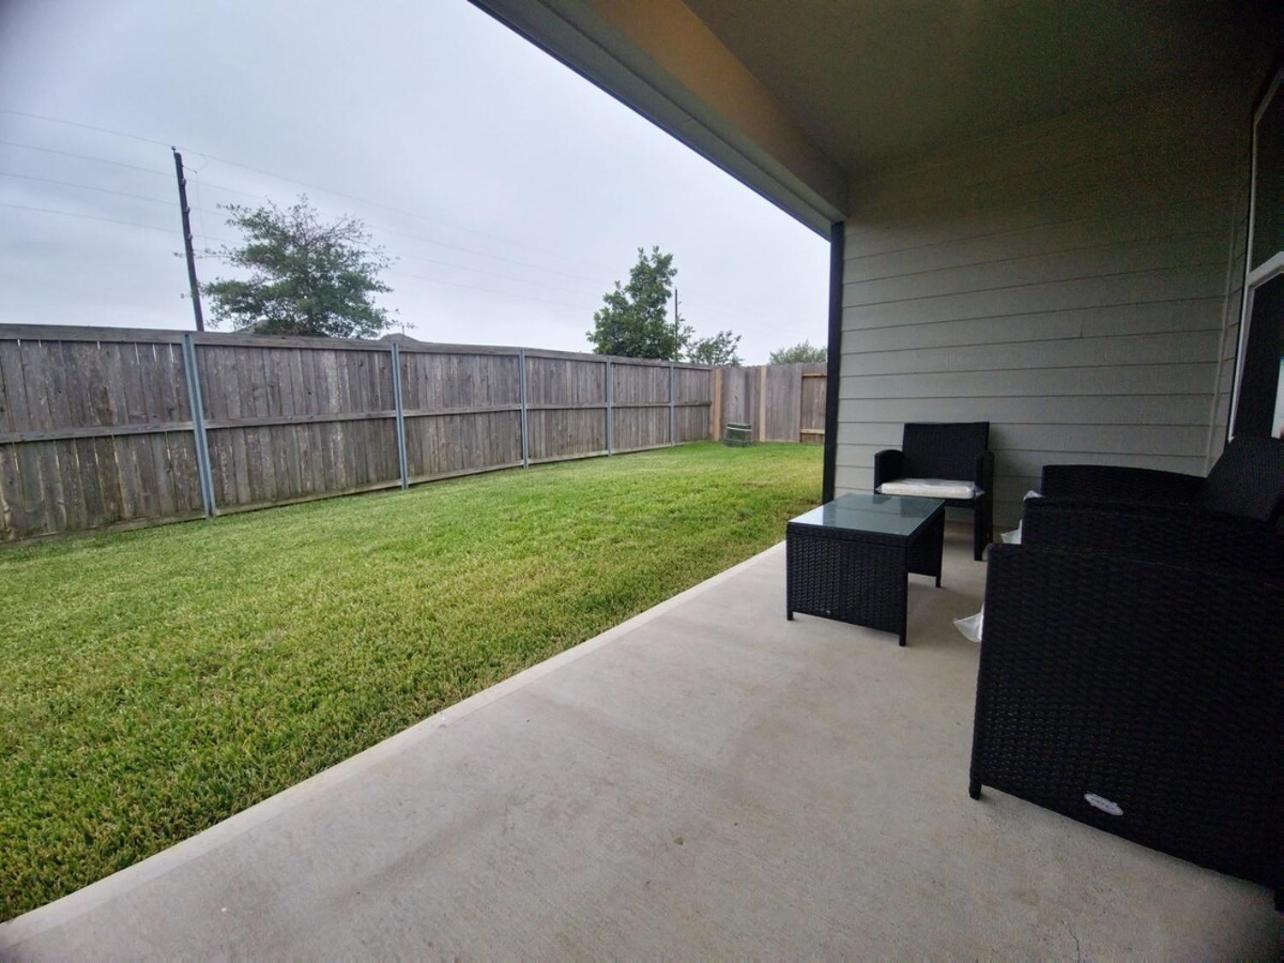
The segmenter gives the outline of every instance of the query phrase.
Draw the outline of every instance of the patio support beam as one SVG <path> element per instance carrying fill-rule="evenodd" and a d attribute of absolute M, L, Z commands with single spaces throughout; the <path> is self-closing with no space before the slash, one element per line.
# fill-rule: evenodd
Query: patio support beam
<path fill-rule="evenodd" d="M 832 501 L 835 494 L 836 458 L 838 442 L 838 419 L 841 369 L 843 280 L 845 244 L 845 222 L 837 221 L 830 226 L 830 266 L 827 362 L 822 483 L 822 502 Z"/>

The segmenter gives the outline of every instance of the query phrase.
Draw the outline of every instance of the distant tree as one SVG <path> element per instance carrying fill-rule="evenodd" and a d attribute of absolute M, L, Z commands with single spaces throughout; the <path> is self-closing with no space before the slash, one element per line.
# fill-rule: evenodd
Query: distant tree
<path fill-rule="evenodd" d="M 247 279 L 217 279 L 201 286 L 213 302 L 213 324 L 230 323 L 235 329 L 264 333 L 348 338 L 374 336 L 392 326 L 387 310 L 377 305 L 372 296 L 392 290 L 377 277 L 393 263 L 381 247 L 373 246 L 362 221 L 345 215 L 331 222 L 323 222 L 304 194 L 288 209 L 272 203 L 256 208 L 226 204 L 229 225 L 240 230 L 245 238 L 239 246 L 224 246 L 212 254 L 250 273 Z"/>
<path fill-rule="evenodd" d="M 768 364 L 806 363 L 825 362 L 827 358 L 827 348 L 823 346 L 813 346 L 807 339 L 795 345 L 771 352 Z"/>
<path fill-rule="evenodd" d="M 740 366 L 742 362 L 737 352 L 741 337 L 729 330 L 718 332 L 710 337 L 694 339 L 690 342 L 687 352 L 687 360 L 694 363 L 727 366 Z"/>
<path fill-rule="evenodd" d="M 631 270 L 628 284 L 615 283 L 614 289 L 603 296 L 604 305 L 594 315 L 594 328 L 586 335 L 596 353 L 663 360 L 678 360 L 693 332 L 680 317 L 672 318 L 669 311 L 673 280 L 677 272 L 672 263 L 674 256 L 661 252 L 657 245 L 649 254 L 642 248 L 638 248 L 638 260 Z"/>

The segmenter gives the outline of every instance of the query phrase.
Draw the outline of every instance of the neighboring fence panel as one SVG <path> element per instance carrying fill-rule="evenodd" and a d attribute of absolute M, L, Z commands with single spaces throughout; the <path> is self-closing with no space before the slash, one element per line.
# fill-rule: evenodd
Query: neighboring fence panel
<path fill-rule="evenodd" d="M 820 371 L 804 370 L 801 376 L 800 440 L 803 443 L 823 443 L 825 428 L 826 388 L 826 373 L 822 365 Z"/>
<path fill-rule="evenodd" d="M 825 363 L 801 363 L 794 364 L 715 369 L 712 436 L 720 438 L 727 423 L 750 423 L 753 427 L 754 441 L 822 442 L 824 431 Z"/>
<path fill-rule="evenodd" d="M 676 439 L 678 443 L 707 438 L 712 436 L 711 406 L 712 382 L 716 371 L 687 368 L 675 368 L 675 417 Z"/>
<path fill-rule="evenodd" d="M 606 360 L 583 360 L 566 357 L 542 355 L 528 350 L 526 356 L 529 460 L 533 463 L 593 456 L 607 453 L 605 417 L 606 405 Z"/>
<path fill-rule="evenodd" d="M 612 365 L 613 445 L 613 451 L 618 452 L 641 450 L 670 444 L 669 429 L 669 370 L 667 365 L 643 364 L 616 362 Z M 698 372 L 707 376 L 707 372 Z"/>
<path fill-rule="evenodd" d="M 0 538 L 7 539 L 161 519 L 192 517 L 202 513 L 191 420 L 184 378 L 181 337 L 164 332 L 110 331 L 99 339 L 61 339 L 55 329 L 31 329 L 35 338 L 0 338 Z"/>
<path fill-rule="evenodd" d="M 520 355 L 515 351 L 438 353 L 401 345 L 402 385 L 405 414 L 408 468 L 412 482 L 521 465 Z"/>
<path fill-rule="evenodd" d="M 71 327 L 0 326 L 0 541 L 204 515 L 201 466 L 208 463 L 210 513 L 239 510 L 521 465 L 525 447 L 532 463 L 662 446 L 711 436 L 712 368 L 516 348 L 429 344 L 405 340 L 377 342 Z M 193 398 L 200 397 L 199 419 L 193 419 Z"/>
<path fill-rule="evenodd" d="M 760 380 L 759 367 L 722 368 L 718 369 L 718 374 L 721 378 L 721 415 L 716 432 L 717 438 L 722 436 L 724 426 L 729 423 L 749 423 L 755 426 L 755 438 L 759 438 L 758 397 L 758 388 Z"/>
<path fill-rule="evenodd" d="M 324 494 L 337 494 L 400 484 L 390 349 L 346 346 L 261 345 L 251 338 L 223 344 L 207 335 L 195 337 L 215 502 L 220 511 L 283 503 Z"/>

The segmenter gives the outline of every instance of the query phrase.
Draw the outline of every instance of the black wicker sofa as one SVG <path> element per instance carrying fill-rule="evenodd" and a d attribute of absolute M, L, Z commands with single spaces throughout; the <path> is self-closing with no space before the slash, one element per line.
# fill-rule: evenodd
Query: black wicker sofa
<path fill-rule="evenodd" d="M 975 799 L 987 785 L 1153 848 L 1275 888 L 1277 908 L 1284 879 L 1284 629 L 1284 544 L 1278 531 L 1280 482 L 1262 474 L 1279 448 L 1235 442 L 1207 480 L 1129 470 L 1047 469 L 1053 496 L 1026 502 L 1020 545 L 994 546 L 989 558 L 969 791 Z M 1104 485 L 1107 473 L 1132 483 Z M 1144 490 L 1149 500 L 1119 498 Z"/>
<path fill-rule="evenodd" d="M 1272 528 L 1279 523 L 1284 506 L 1284 440 L 1241 436 L 1230 441 L 1206 478 L 1178 473 L 1130 467 L 1087 465 L 1048 465 L 1043 468 L 1040 491 L 1045 498 L 1076 498 L 1120 505 L 1142 503 L 1157 511 L 1167 508 L 1189 518 L 1203 512 L 1224 513 L 1254 519 Z"/>

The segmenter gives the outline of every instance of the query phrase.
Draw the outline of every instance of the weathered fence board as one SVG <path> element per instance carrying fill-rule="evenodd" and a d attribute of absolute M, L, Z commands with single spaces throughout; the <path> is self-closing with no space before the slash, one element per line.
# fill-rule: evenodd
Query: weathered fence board
<path fill-rule="evenodd" d="M 136 525 L 241 510 L 521 465 L 526 453 L 532 463 L 642 449 L 710 437 L 713 368 L 508 347 L 431 344 L 410 339 L 359 341 L 121 329 L 0 325 L 0 541 L 123 525 Z M 208 497 L 202 493 L 202 466 L 208 463 Z"/>
<path fill-rule="evenodd" d="M 138 339 L 62 340 L 0 338 L 0 540 L 163 518 L 191 517 L 201 510 L 180 344 L 142 332 L 131 332 Z"/>
<path fill-rule="evenodd" d="M 750 423 L 753 427 L 753 441 L 822 442 L 824 431 L 825 385 L 826 364 L 822 363 L 789 364 L 715 369 L 711 409 L 712 435 L 720 438 L 727 423 Z"/>
<path fill-rule="evenodd" d="M 825 426 L 826 392 L 826 374 L 824 370 L 818 371 L 804 370 L 802 374 L 800 419 L 800 441 L 804 443 L 823 443 Z"/>

